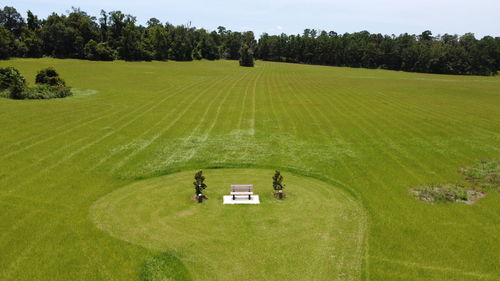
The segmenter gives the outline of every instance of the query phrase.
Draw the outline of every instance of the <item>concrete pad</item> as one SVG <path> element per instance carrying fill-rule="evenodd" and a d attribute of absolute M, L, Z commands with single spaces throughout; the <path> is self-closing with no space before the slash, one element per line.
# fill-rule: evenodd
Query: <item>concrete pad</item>
<path fill-rule="evenodd" d="M 235 200 L 233 200 L 233 196 L 231 195 L 227 195 L 223 196 L 223 204 L 260 204 L 259 195 L 253 195 L 251 196 L 251 200 L 249 200 L 247 195 L 238 196 L 237 195 Z"/>

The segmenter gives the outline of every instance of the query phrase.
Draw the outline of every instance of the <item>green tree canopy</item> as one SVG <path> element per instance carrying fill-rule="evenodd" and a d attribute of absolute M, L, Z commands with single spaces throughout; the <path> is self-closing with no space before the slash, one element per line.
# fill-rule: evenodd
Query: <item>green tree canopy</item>
<path fill-rule="evenodd" d="M 15 8 L 7 6 L 0 10 L 0 59 L 6 59 L 10 57 L 34 57 L 49 56 L 61 58 L 83 58 L 93 60 L 168 60 L 189 61 L 195 59 L 221 59 L 240 60 L 242 65 L 251 66 L 255 59 L 274 61 L 355 67 L 376 68 L 432 73 L 478 75 L 495 75 L 500 67 L 500 37 L 486 36 L 480 39 L 470 32 L 461 36 L 450 34 L 434 36 L 429 29 L 417 35 L 405 33 L 397 36 L 393 35 L 372 34 L 367 31 L 339 34 L 334 31 L 307 29 L 301 34 L 293 35 L 282 34 L 276 35 L 262 34 L 257 42 L 252 32 L 236 32 L 220 26 L 214 31 L 194 28 L 190 24 L 177 26 L 167 23 L 163 24 L 156 18 L 151 18 L 145 26 L 138 25 L 134 16 L 117 11 L 108 12 L 101 10 L 99 18 L 94 17 L 79 9 L 73 8 L 66 14 L 51 14 L 45 19 L 40 19 L 29 10 L 25 21 Z"/>
<path fill-rule="evenodd" d="M 253 51 L 245 42 L 240 49 L 240 58 L 239 62 L 240 66 L 251 67 L 255 66 L 254 65 L 254 56 Z"/>

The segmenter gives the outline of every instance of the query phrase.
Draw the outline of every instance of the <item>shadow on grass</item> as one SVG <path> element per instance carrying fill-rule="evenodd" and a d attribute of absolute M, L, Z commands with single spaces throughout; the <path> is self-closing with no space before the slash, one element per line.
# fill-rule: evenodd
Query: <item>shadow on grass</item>
<path fill-rule="evenodd" d="M 142 266 L 140 271 L 139 280 L 144 281 L 190 281 L 192 280 L 188 270 L 181 260 L 172 253 L 170 252 L 164 252 L 147 260 Z"/>

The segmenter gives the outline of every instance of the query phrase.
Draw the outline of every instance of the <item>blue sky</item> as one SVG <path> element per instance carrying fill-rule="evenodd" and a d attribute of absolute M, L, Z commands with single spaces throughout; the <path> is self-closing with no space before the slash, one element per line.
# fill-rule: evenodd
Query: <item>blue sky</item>
<path fill-rule="evenodd" d="M 272 34 L 286 33 L 291 34 L 301 33 L 305 27 L 342 33 L 366 30 L 373 33 L 398 34 L 406 32 L 418 34 L 425 30 L 431 30 L 434 35 L 446 33 L 454 34 L 475 33 L 477 38 L 487 35 L 500 36 L 500 0 L 415 0 L 411 1 L 401 0 L 347 0 L 343 1 L 333 0 L 216 0 L 212 1 L 192 0 L 177 1 L 145 0 L 140 1 L 120 0 L 88 0 L 84 1 L 64 0 L 18 0 L 14 1 L 4 0 L 0 5 L 12 5 L 25 16 L 27 9 L 44 18 L 52 12 L 65 13 L 73 6 L 78 7 L 92 15 L 98 16 L 101 9 L 108 11 L 117 10 L 136 16 L 139 23 L 144 24 L 150 17 L 155 17 L 164 22 L 169 22 L 176 25 L 190 22 L 194 26 L 214 30 L 220 25 L 235 31 L 252 30 L 258 35 L 264 32 Z"/>

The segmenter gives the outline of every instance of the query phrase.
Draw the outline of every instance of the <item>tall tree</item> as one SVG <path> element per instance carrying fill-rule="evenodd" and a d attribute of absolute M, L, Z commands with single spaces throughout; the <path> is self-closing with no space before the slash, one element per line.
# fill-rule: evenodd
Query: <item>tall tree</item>
<path fill-rule="evenodd" d="M 168 36 L 167 30 L 165 28 L 158 20 L 153 18 L 148 21 L 148 26 L 145 32 L 145 36 L 151 47 L 151 51 L 155 60 L 163 61 L 167 60 L 169 56 L 170 42 Z"/>
<path fill-rule="evenodd" d="M 151 60 L 150 54 L 148 54 L 143 45 L 144 41 L 141 40 L 141 33 L 139 29 L 135 25 L 133 21 L 129 21 L 122 30 L 118 49 L 120 57 L 126 60 L 134 61 L 137 60 Z"/>
<path fill-rule="evenodd" d="M 170 33 L 171 48 L 170 49 L 170 56 L 173 60 L 184 61 L 191 61 L 193 58 L 194 43 L 192 39 L 193 39 L 193 30 L 186 26 L 182 25 L 173 28 Z"/>
<path fill-rule="evenodd" d="M 273 182 L 273 186 L 275 197 L 276 195 L 279 199 L 283 199 L 284 196 L 283 191 L 283 190 L 285 186 L 283 183 L 283 177 L 280 172 L 281 171 L 275 171 L 275 173 L 273 177 L 272 176 Z"/>
<path fill-rule="evenodd" d="M 2 25 L 0 25 L 0 59 L 6 59 L 10 58 L 13 52 L 12 41 L 13 41 L 13 37 L 11 33 Z"/>
<path fill-rule="evenodd" d="M 16 9 L 14 7 L 6 6 L 4 8 L 0 10 L 0 24 L 2 25 L 8 30 L 13 33 L 14 36 L 20 36 L 26 24 L 23 18 L 20 13 L 18 13 Z"/>
<path fill-rule="evenodd" d="M 251 67 L 255 66 L 254 65 L 254 56 L 253 51 L 245 42 L 240 49 L 240 57 L 239 62 L 240 66 Z"/>
<path fill-rule="evenodd" d="M 205 176 L 204 178 L 203 174 L 202 170 L 201 170 L 196 173 L 195 173 L 193 185 L 195 186 L 195 195 L 199 204 L 203 202 L 203 199 L 209 199 L 203 193 L 203 189 L 204 191 L 207 187 L 208 186 L 204 183 L 205 179 Z"/>
<path fill-rule="evenodd" d="M 256 43 L 253 32 L 249 31 L 242 34 L 242 45 L 239 52 L 240 57 L 239 62 L 240 66 L 253 67 L 254 65 L 254 51 Z"/>
<path fill-rule="evenodd" d="M 34 15 L 29 9 L 27 12 L 27 28 L 33 31 L 38 30 L 41 26 L 41 22 L 36 15 Z"/>

